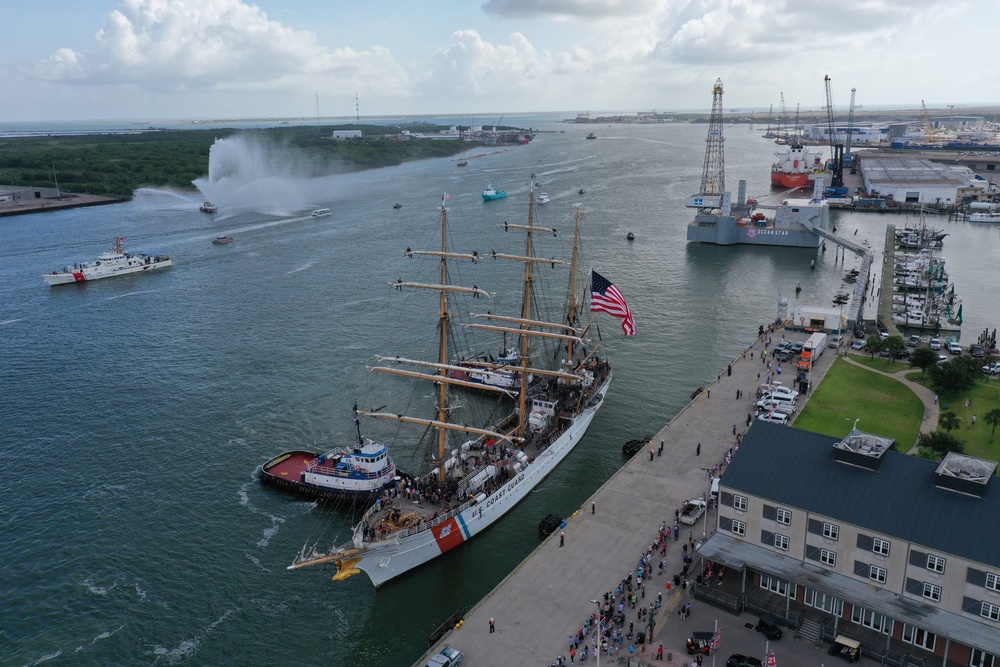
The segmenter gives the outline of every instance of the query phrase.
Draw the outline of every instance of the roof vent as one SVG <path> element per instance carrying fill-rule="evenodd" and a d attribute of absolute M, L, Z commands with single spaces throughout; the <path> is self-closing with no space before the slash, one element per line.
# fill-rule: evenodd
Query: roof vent
<path fill-rule="evenodd" d="M 995 462 L 953 452 L 949 452 L 935 471 L 935 486 L 980 498 L 984 497 L 990 480 L 994 476 L 997 466 Z"/>
<path fill-rule="evenodd" d="M 834 457 L 836 461 L 874 471 L 879 469 L 883 456 L 886 452 L 894 449 L 894 439 L 860 431 L 855 426 L 851 433 L 842 440 L 834 445 Z"/>

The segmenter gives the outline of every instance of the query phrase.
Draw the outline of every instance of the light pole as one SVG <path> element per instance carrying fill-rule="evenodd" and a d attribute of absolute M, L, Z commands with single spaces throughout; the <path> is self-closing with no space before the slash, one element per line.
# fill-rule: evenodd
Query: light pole
<path fill-rule="evenodd" d="M 597 622 L 598 635 L 598 639 L 596 651 L 596 663 L 597 667 L 600 667 L 600 659 L 602 647 L 602 636 L 601 613 L 601 608 L 600 601 L 596 599 L 591 599 L 591 602 L 596 604 L 598 609 L 596 624 Z"/>

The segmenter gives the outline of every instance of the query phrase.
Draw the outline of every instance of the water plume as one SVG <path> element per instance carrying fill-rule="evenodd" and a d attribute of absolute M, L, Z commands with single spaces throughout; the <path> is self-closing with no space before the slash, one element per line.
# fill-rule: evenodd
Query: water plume
<path fill-rule="evenodd" d="M 206 198 L 218 207 L 220 215 L 227 216 L 248 212 L 254 212 L 272 215 L 291 215 L 324 205 L 324 201 L 329 199 L 329 180 L 316 178 L 301 166 L 305 161 L 291 147 L 277 145 L 261 136 L 238 134 L 215 141 L 210 150 L 208 176 L 192 182 Z"/>

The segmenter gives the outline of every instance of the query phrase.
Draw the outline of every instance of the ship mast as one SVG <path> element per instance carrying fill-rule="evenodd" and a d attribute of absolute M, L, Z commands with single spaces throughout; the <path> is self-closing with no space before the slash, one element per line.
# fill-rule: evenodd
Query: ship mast
<path fill-rule="evenodd" d="M 567 308 L 567 323 L 570 328 L 575 329 L 578 310 L 577 275 L 579 248 L 579 232 L 581 217 L 581 208 L 577 206 L 575 212 L 575 221 L 574 242 L 572 255 Z M 575 341 L 571 340 L 566 344 L 566 371 L 572 370 L 574 363 Z"/>
<path fill-rule="evenodd" d="M 528 367 L 530 351 L 529 346 L 530 337 L 526 335 L 520 335 L 520 356 L 521 376 L 518 407 L 519 407 L 517 436 L 524 439 L 528 413 L 527 407 L 528 385 Z M 526 321 L 531 319 L 532 283 L 532 270 L 533 262 L 527 260 L 524 264 L 524 288 L 521 318 Z M 529 188 L 529 206 L 524 256 L 533 258 L 533 240 L 534 222 L 533 218 L 534 206 L 533 180 Z M 519 328 L 525 332 L 531 326 L 523 322 Z"/>
<path fill-rule="evenodd" d="M 439 298 L 439 363 L 443 365 L 438 374 L 446 380 L 449 372 L 443 366 L 449 363 L 447 344 L 448 323 L 449 317 L 447 309 L 447 291 L 441 290 Z M 440 282 L 443 285 L 447 283 L 447 209 L 442 201 L 441 212 L 441 233 Z M 447 429 L 438 428 L 438 483 L 444 485 L 446 476 L 445 463 L 445 456 L 447 448 Z M 440 382 L 438 386 L 437 415 L 437 422 L 446 422 L 448 418 L 448 386 L 446 382 Z"/>

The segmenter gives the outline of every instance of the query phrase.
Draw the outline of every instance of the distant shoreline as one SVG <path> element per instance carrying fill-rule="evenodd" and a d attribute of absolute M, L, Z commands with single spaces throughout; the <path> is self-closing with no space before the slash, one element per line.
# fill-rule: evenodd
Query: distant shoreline
<path fill-rule="evenodd" d="M 0 217 L 46 212 L 56 210 L 113 204 L 128 201 L 127 199 L 100 195 L 68 193 L 64 193 L 58 198 L 48 198 L 0 202 Z"/>

